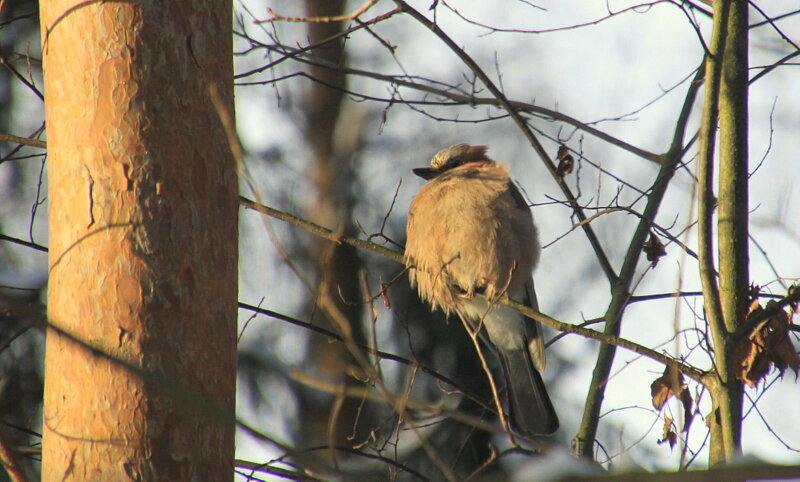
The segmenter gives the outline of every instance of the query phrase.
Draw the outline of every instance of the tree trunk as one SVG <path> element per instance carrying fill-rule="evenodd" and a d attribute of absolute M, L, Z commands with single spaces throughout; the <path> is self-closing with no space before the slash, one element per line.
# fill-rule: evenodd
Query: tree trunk
<path fill-rule="evenodd" d="M 706 96 L 701 129 L 698 178 L 700 186 L 698 210 L 699 250 L 705 312 L 715 348 L 715 378 L 709 387 L 713 401 L 713 413 L 708 419 L 711 431 L 709 463 L 715 465 L 729 460 L 741 450 L 742 384 L 737 378 L 731 362 L 732 336 L 746 315 L 749 278 L 748 236 L 747 91 L 748 82 L 747 27 L 747 0 L 732 0 L 715 5 L 713 30 L 706 70 Z M 713 195 L 713 159 L 717 121 L 720 126 L 719 146 L 718 231 L 719 285 L 714 272 L 712 255 L 713 249 L 712 217 L 715 205 Z"/>
<path fill-rule="evenodd" d="M 718 195 L 718 253 L 720 269 L 720 299 L 726 334 L 725 346 L 716 346 L 717 353 L 724 349 L 729 368 L 727 377 L 721 380 L 725 398 L 720 402 L 724 423 L 722 427 L 725 459 L 729 460 L 741 451 L 741 428 L 743 387 L 731 365 L 732 336 L 746 316 L 748 307 L 749 272 L 748 235 L 748 6 L 747 0 L 730 0 L 730 8 L 726 18 L 725 50 L 722 58 L 719 109 L 719 122 L 720 170 Z"/>
<path fill-rule="evenodd" d="M 209 85 L 214 85 L 227 106 L 232 106 L 232 70 L 231 3 L 225 0 L 190 0 L 179 2 L 79 2 L 75 0 L 50 0 L 41 4 L 49 157 L 50 267 L 42 479 L 48 480 L 227 480 L 233 476 L 236 345 L 237 261 L 237 178 L 221 122 L 209 98 Z"/>
<path fill-rule="evenodd" d="M 305 135 L 314 155 L 309 174 L 316 190 L 316 200 L 308 216 L 317 223 L 337 230 L 348 236 L 358 235 L 352 219 L 352 212 L 356 200 L 353 194 L 357 178 L 352 160 L 357 146 L 347 141 L 358 138 L 344 129 L 359 129 L 358 123 L 342 123 L 341 112 L 346 76 L 341 70 L 311 65 L 309 71 L 314 78 L 322 81 L 309 84 L 304 103 Z M 310 251 L 319 281 L 317 299 L 313 302 L 322 309 L 319 324 L 357 342 L 365 342 L 361 321 L 365 306 L 356 302 L 362 297 L 358 275 L 365 265 L 354 247 L 323 240 L 314 240 Z M 303 419 L 303 440 L 310 445 L 354 446 L 365 441 L 374 427 L 370 426 L 371 403 L 365 405 L 357 398 L 338 399 L 316 392 L 302 394 L 305 415 Z M 345 344 L 333 344 L 321 337 L 312 337 L 309 358 L 325 380 L 344 386 L 364 385 L 352 373 L 361 373 L 358 362 Z M 310 17 L 332 17 L 345 14 L 345 2 L 341 0 L 305 0 L 306 14 Z M 344 41 L 340 38 L 315 48 L 312 55 L 334 65 L 343 65 L 347 62 Z M 344 22 L 312 22 L 307 25 L 311 44 L 319 43 L 341 32 Z"/>

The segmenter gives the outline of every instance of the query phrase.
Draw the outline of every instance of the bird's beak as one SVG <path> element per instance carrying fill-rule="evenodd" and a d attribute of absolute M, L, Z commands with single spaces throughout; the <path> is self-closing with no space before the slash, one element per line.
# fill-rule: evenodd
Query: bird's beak
<path fill-rule="evenodd" d="M 411 171 L 416 175 L 424 179 L 429 180 L 441 174 L 441 172 L 437 170 L 426 167 L 424 168 L 415 168 Z"/>

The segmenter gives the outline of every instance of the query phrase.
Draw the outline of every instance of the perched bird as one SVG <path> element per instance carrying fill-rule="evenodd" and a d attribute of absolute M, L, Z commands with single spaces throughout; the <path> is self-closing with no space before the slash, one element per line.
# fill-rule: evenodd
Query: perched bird
<path fill-rule="evenodd" d="M 442 150 L 433 157 L 428 168 L 413 169 L 414 173 L 428 181 L 412 200 L 407 223 L 406 261 L 412 286 L 416 286 L 421 297 L 449 314 L 454 312 L 493 349 L 499 358 L 506 383 L 510 421 L 513 429 L 525 436 L 551 434 L 557 430 L 559 422 L 540 374 L 545 368 L 546 360 L 541 329 L 539 323 L 496 301 L 505 296 L 538 309 L 531 272 L 538 261 L 540 250 L 536 228 L 529 208 L 505 167 L 485 156 L 487 147 L 458 144 Z"/>

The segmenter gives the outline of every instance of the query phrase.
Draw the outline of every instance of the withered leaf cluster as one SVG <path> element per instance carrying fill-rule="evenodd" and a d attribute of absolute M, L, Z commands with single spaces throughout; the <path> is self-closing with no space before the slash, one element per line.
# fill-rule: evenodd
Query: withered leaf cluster
<path fill-rule="evenodd" d="M 557 169 L 556 174 L 559 178 L 563 178 L 567 174 L 572 173 L 574 168 L 574 159 L 566 146 L 562 144 L 559 148 L 557 154 L 556 158 L 559 162 Z"/>
<path fill-rule="evenodd" d="M 651 393 L 653 406 L 658 410 L 661 410 L 671 396 L 675 396 L 682 403 L 684 410 L 684 426 L 682 430 L 684 431 L 688 428 L 692 415 L 693 398 L 684 380 L 683 374 L 672 368 L 667 366 L 662 375 L 651 384 Z M 674 426 L 671 418 L 665 416 L 665 423 L 662 438 L 658 443 L 669 442 L 671 449 L 677 441 L 677 435 L 673 429 Z"/>
<path fill-rule="evenodd" d="M 662 439 L 657 440 L 657 444 L 669 443 L 670 449 L 673 449 L 677 442 L 677 434 L 674 429 L 673 418 L 666 416 L 664 418 L 664 423 L 662 431 Z"/>
<path fill-rule="evenodd" d="M 797 377 L 800 367 L 800 357 L 793 345 L 790 336 L 790 328 L 792 324 L 792 313 L 781 309 L 774 309 L 775 301 L 770 300 L 765 307 L 768 311 L 775 311 L 773 315 L 756 324 L 746 336 L 734 346 L 732 356 L 737 378 L 752 388 L 767 376 L 773 365 L 779 370 L 782 377 L 787 367 L 792 369 Z M 747 319 L 759 316 L 765 311 L 756 299 L 751 304 Z"/>
<path fill-rule="evenodd" d="M 660 259 L 661 258 L 666 255 L 666 251 L 665 247 L 658 237 L 651 231 L 648 241 L 644 243 L 643 250 L 645 253 L 648 261 L 652 262 L 652 267 L 655 267 Z"/>

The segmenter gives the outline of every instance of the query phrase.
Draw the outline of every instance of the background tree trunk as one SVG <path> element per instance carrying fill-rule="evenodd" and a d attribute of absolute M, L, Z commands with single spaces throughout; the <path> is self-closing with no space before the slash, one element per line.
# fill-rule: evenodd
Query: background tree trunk
<path fill-rule="evenodd" d="M 225 0 L 198 0 L 162 3 L 80 3 L 74 0 L 55 0 L 42 3 L 41 16 L 49 151 L 50 251 L 43 455 L 43 480 L 227 480 L 233 475 L 237 278 L 237 178 L 220 120 L 209 99 L 209 86 L 214 85 L 227 106 L 232 106 L 231 3 Z"/>
<path fill-rule="evenodd" d="M 353 194 L 358 181 L 353 161 L 358 145 L 346 140 L 357 139 L 359 124 L 341 123 L 341 108 L 346 80 L 344 72 L 312 64 L 310 71 L 313 77 L 324 83 L 310 82 L 304 101 L 305 135 L 313 154 L 309 175 L 315 187 L 315 201 L 308 216 L 319 224 L 338 230 L 348 237 L 358 235 L 352 213 L 357 198 Z M 316 269 L 318 289 L 315 305 L 323 308 L 319 318 L 321 325 L 361 343 L 365 340 L 362 329 L 363 305 L 357 302 L 361 297 L 359 275 L 365 264 L 353 246 L 315 239 L 310 246 L 310 257 Z M 312 446 L 329 444 L 351 446 L 362 443 L 370 432 L 368 412 L 360 399 L 348 397 L 337 401 L 333 411 L 331 396 L 304 390 L 301 397 L 304 407 L 303 428 L 304 442 Z M 333 383 L 362 386 L 362 382 L 352 376 L 358 364 L 344 344 L 333 344 L 321 337 L 312 337 L 309 358 L 321 369 L 320 376 Z M 305 9 L 308 17 L 329 17 L 344 14 L 345 2 L 341 0 L 306 0 Z M 313 49 L 314 57 L 334 65 L 346 65 L 345 42 L 340 38 Z M 343 27 L 343 22 L 317 22 L 308 24 L 308 33 L 311 43 L 320 43 L 340 32 Z"/>

